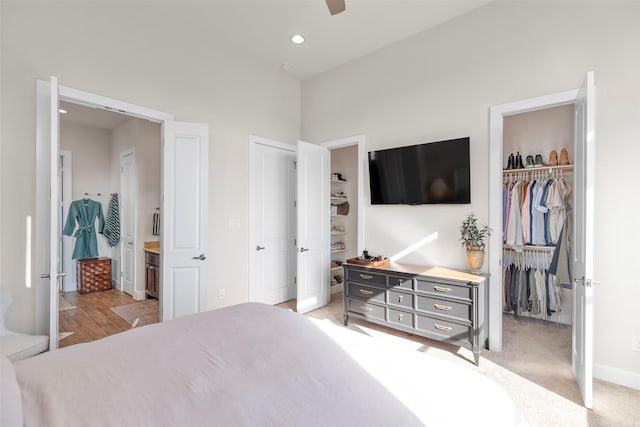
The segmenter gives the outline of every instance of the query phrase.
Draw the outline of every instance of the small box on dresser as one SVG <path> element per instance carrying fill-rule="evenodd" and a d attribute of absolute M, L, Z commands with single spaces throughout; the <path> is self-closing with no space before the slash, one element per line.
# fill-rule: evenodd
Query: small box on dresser
<path fill-rule="evenodd" d="M 487 339 L 487 306 L 488 278 L 448 269 L 399 264 L 377 267 L 368 267 L 347 263 L 343 264 L 345 275 L 344 304 L 344 322 L 346 326 L 351 316 L 417 335 L 462 346 L 473 350 L 474 362 L 478 365 L 480 352 Z"/>
<path fill-rule="evenodd" d="M 76 261 L 76 268 L 78 289 L 81 294 L 92 292 L 108 290 L 112 288 L 111 258 L 104 257 L 102 258 L 98 258 L 79 260 Z"/>

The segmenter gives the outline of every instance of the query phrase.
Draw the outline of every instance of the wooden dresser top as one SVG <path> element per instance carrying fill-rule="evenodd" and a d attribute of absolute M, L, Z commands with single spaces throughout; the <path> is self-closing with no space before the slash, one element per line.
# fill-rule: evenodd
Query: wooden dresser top
<path fill-rule="evenodd" d="M 479 284 L 485 281 L 487 277 L 470 273 L 439 267 L 421 266 L 417 265 L 393 263 L 387 266 L 377 267 L 369 267 L 362 265 L 344 263 L 347 265 L 354 267 L 366 268 L 374 270 L 379 270 L 389 272 L 396 272 L 410 274 L 430 276 L 446 279 L 462 280 L 463 281 Z"/>

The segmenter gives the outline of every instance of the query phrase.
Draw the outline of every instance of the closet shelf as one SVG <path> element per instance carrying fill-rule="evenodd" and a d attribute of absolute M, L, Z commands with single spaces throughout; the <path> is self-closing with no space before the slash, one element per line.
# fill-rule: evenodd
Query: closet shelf
<path fill-rule="evenodd" d="M 546 173 L 551 173 L 556 171 L 561 172 L 571 172 L 574 170 L 574 166 L 572 163 L 571 165 L 553 166 L 535 167 L 531 168 L 517 169 L 502 170 L 503 175 L 507 176 L 516 175 L 524 173 L 535 173 L 539 172 Z"/>

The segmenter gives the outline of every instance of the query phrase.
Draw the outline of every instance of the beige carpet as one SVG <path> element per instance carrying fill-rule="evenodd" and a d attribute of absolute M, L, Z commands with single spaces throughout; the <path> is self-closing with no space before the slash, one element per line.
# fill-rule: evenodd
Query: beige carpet
<path fill-rule="evenodd" d="M 155 323 L 158 323 L 158 300 L 147 299 L 146 300 L 139 302 L 122 306 L 112 307 L 111 310 L 132 325 L 132 327 L 137 327 Z"/>
<path fill-rule="evenodd" d="M 531 427 L 550 427 L 554 426 L 625 427 L 640 426 L 640 391 L 594 379 L 593 392 L 593 410 L 588 410 L 583 407 L 578 389 L 571 372 L 571 326 L 529 319 L 517 320 L 506 314 L 503 318 L 503 352 L 483 351 L 479 366 L 474 366 L 472 351 L 448 344 L 441 343 L 360 320 L 351 318 L 348 329 L 358 334 L 363 334 L 383 346 L 391 345 L 426 353 L 447 360 L 483 374 L 502 386 L 522 410 Z M 306 316 L 342 326 L 342 293 L 332 295 L 332 302 L 326 307 L 310 312 Z M 295 300 L 278 305 L 283 308 L 295 310 Z"/>
<path fill-rule="evenodd" d="M 66 300 L 62 294 L 59 294 L 59 311 L 63 311 L 71 309 L 78 308 L 74 305 L 73 305 Z"/>

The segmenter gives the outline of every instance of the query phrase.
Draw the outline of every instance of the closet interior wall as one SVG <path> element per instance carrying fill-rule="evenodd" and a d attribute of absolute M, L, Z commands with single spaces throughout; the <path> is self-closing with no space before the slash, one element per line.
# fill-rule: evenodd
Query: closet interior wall
<path fill-rule="evenodd" d="M 525 165 L 527 156 L 541 156 L 544 163 L 548 164 L 551 151 L 555 150 L 559 159 L 562 148 L 566 149 L 571 166 L 564 168 L 551 168 L 547 165 L 519 170 L 503 171 L 503 182 L 541 180 L 545 181 L 550 179 L 567 184 L 570 189 L 573 185 L 574 106 L 571 104 L 504 117 L 503 138 L 503 168 L 507 169 L 510 154 L 520 154 Z M 539 304 L 532 303 L 514 310 L 515 304 L 509 307 L 509 302 L 513 297 L 504 286 L 517 275 L 512 271 L 518 266 L 517 272 L 522 271 L 523 277 L 528 273 L 530 286 L 535 285 L 534 271 L 539 270 L 538 281 L 550 266 L 556 245 L 550 245 L 547 234 L 547 242 L 537 239 L 537 243 L 532 241 L 527 244 L 513 243 L 513 234 L 510 241 L 503 245 L 503 274 L 501 278 L 504 304 L 503 309 L 505 313 L 517 313 L 522 317 L 531 317 L 571 325 L 573 316 L 573 291 L 567 287 L 553 287 L 553 277 L 549 285 L 540 287 L 545 293 Z M 506 225 L 503 225 L 503 241 L 507 241 Z M 570 205 L 574 204 L 571 192 L 568 198 Z"/>

